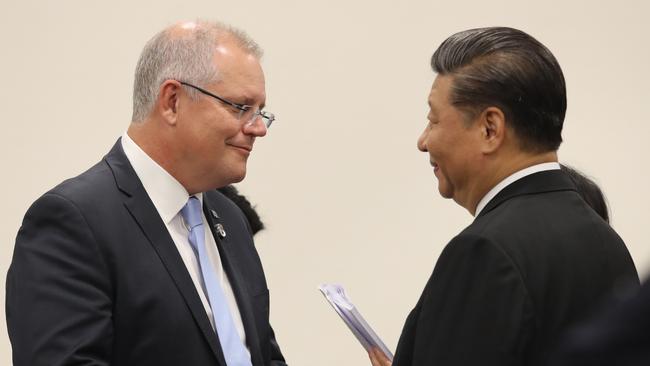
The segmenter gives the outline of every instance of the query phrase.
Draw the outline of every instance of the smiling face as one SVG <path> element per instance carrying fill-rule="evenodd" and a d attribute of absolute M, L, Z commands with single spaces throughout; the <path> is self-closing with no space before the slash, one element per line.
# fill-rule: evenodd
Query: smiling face
<path fill-rule="evenodd" d="M 178 115 L 178 128 L 175 139 L 179 146 L 178 162 L 184 165 L 184 170 L 190 172 L 191 178 L 184 184 L 190 193 L 204 191 L 240 181 L 245 177 L 247 160 L 252 150 L 256 137 L 263 137 L 268 132 L 260 119 L 249 125 L 239 119 L 239 110 L 204 94 L 199 94 L 198 99 L 191 99 L 185 86 L 181 91 Z M 235 41 L 223 41 L 215 52 L 214 63 L 218 71 L 218 82 L 207 85 L 198 86 L 234 103 L 250 105 L 255 109 L 263 107 L 266 99 L 264 74 L 257 58 L 244 50 Z"/>
<path fill-rule="evenodd" d="M 446 198 L 452 198 L 462 206 L 466 208 L 474 189 L 477 185 L 478 172 L 481 168 L 482 156 L 480 148 L 481 131 L 479 124 L 474 121 L 467 121 L 467 117 L 457 108 L 450 103 L 449 97 L 453 80 L 452 76 L 438 76 L 434 82 L 428 100 L 430 108 L 428 116 L 428 123 L 418 140 L 417 145 L 421 151 L 429 153 L 429 160 L 434 169 L 434 173 L 438 181 L 438 188 L 441 195 Z"/>

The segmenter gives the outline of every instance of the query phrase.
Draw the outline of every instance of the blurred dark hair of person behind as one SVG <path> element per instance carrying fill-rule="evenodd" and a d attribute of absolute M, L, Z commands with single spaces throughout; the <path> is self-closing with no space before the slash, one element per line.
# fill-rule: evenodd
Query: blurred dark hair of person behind
<path fill-rule="evenodd" d="M 223 194 L 237 205 L 241 209 L 250 225 L 253 236 L 258 232 L 264 229 L 265 227 L 254 207 L 252 206 L 250 202 L 244 195 L 240 194 L 236 187 L 232 185 L 228 185 L 217 190 Z"/>
<path fill-rule="evenodd" d="M 594 209 L 598 215 L 602 217 L 605 221 L 609 223 L 609 212 L 606 199 L 602 191 L 596 183 L 590 178 L 581 172 L 572 167 L 562 164 L 561 163 L 561 168 L 570 178 L 576 186 L 578 192 L 588 205 Z"/>

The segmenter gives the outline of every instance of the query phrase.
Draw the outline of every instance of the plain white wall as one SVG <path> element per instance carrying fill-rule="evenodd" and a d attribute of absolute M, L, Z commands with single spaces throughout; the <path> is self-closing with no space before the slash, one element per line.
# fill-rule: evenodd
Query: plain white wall
<path fill-rule="evenodd" d="M 492 25 L 514 26 L 529 32 L 552 50 L 566 73 L 569 103 L 560 158 L 594 177 L 608 196 L 615 228 L 625 240 L 643 276 L 650 270 L 650 252 L 644 235 L 650 198 L 645 191 L 650 177 L 647 108 L 650 92 L 649 6 L 643 1 L 495 1 L 489 2 L 391 1 L 173 1 L 3 0 L 0 17 L 2 142 L 1 147 L 3 204 L 0 227 L 1 302 L 17 229 L 30 203 L 61 180 L 79 173 L 102 158 L 130 121 L 133 71 L 142 46 L 155 32 L 177 20 L 200 17 L 226 21 L 247 30 L 266 50 L 264 65 L 267 77 L 268 109 L 279 117 L 267 137 L 258 141 L 250 161 L 248 178 L 238 186 L 256 205 L 268 229 L 259 235 L 256 243 L 265 266 L 272 299 L 272 323 L 290 365 L 368 365 L 367 356 L 316 289 L 321 282 L 341 282 L 355 303 L 391 349 L 395 348 L 404 319 L 414 305 L 444 244 L 473 219 L 465 210 L 439 197 L 427 155 L 416 151 L 415 140 L 425 124 L 426 98 L 434 76 L 427 65 L 432 51 L 450 34 L 464 29 Z M 0 364 L 11 364 L 11 351 L 4 316 L 0 322 Z"/>

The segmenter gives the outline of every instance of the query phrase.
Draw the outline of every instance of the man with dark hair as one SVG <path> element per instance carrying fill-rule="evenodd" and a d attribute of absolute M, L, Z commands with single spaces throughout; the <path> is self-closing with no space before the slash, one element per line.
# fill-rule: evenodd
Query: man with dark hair
<path fill-rule="evenodd" d="M 135 74 L 132 120 L 127 130 L 102 160 L 85 172 L 58 185 L 38 199 L 27 212 L 17 236 L 13 258 L 7 277 L 6 315 L 15 366 L 58 365 L 176 366 L 181 365 L 260 366 L 286 366 L 269 321 L 269 292 L 260 260 L 253 244 L 251 229 L 239 208 L 215 189 L 243 180 L 255 140 L 266 135 L 275 116 L 262 110 L 266 102 L 265 79 L 260 63 L 261 49 L 242 31 L 218 22 L 181 22 L 159 32 L 144 46 Z"/>
<path fill-rule="evenodd" d="M 545 362 L 548 351 L 564 328 L 587 315 L 591 307 L 619 286 L 639 286 L 636 270 L 624 242 L 583 200 L 569 177 L 559 169 L 557 154 L 566 107 L 565 82 L 559 64 L 548 49 L 528 34 L 512 28 L 494 27 L 459 32 L 446 39 L 432 56 L 432 66 L 437 75 L 430 92 L 428 122 L 416 146 L 427 154 L 442 196 L 452 199 L 475 216 L 474 222 L 450 241 L 441 254 L 417 304 L 406 320 L 393 362 L 395 366 L 426 365 L 446 366 L 487 365 L 539 365 Z M 388 365 L 389 361 L 375 350 L 370 354 L 373 365 Z"/>

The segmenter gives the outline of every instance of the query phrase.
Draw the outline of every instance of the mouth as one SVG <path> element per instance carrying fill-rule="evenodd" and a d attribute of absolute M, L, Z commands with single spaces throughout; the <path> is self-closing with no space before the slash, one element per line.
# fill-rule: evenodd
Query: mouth
<path fill-rule="evenodd" d="M 246 158 L 250 155 L 253 150 L 253 146 L 251 145 L 241 144 L 243 145 L 238 145 L 228 144 L 228 146 L 232 148 L 242 156 L 242 157 Z"/>
<path fill-rule="evenodd" d="M 430 161 L 430 165 L 434 168 L 434 173 L 438 171 L 439 169 L 439 168 L 438 164 L 432 161 Z"/>
<path fill-rule="evenodd" d="M 236 145 L 230 144 L 229 146 L 243 153 L 250 154 L 250 153 L 252 150 L 252 146 L 246 145 Z"/>

